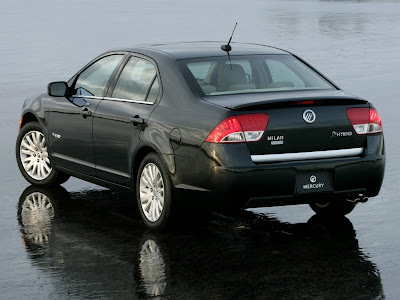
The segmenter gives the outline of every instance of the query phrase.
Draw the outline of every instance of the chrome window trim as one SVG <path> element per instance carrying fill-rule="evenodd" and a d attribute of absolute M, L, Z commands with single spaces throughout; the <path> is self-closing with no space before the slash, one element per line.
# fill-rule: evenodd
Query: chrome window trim
<path fill-rule="evenodd" d="M 117 101 L 128 102 L 144 104 L 148 105 L 152 105 L 156 102 L 141 101 L 137 100 L 125 99 L 116 98 L 108 97 L 87 96 L 79 95 L 74 95 L 70 97 L 79 98 L 93 99 L 106 100 Z"/>
<path fill-rule="evenodd" d="M 71 97 L 76 98 L 80 98 L 95 99 L 99 99 L 101 100 L 105 97 L 91 96 L 77 95 L 73 95 Z"/>
<path fill-rule="evenodd" d="M 105 97 L 102 99 L 107 100 L 116 101 L 129 102 L 142 104 L 151 105 L 155 103 L 156 102 L 150 102 L 137 100 L 125 99 L 115 98 L 109 97 Z"/>
<path fill-rule="evenodd" d="M 277 154 L 255 155 L 251 155 L 252 161 L 256 163 L 267 162 L 280 162 L 300 160 L 324 159 L 333 158 L 348 157 L 361 155 L 364 151 L 363 147 L 359 148 L 354 148 L 337 150 L 317 151 L 309 152 L 289 153 Z"/>

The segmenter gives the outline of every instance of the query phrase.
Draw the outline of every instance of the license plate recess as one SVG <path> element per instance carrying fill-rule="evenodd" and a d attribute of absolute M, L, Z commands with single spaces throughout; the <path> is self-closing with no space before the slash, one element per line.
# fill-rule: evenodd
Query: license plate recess
<path fill-rule="evenodd" d="M 322 192 L 328 192 L 332 191 L 332 177 L 330 172 L 326 171 L 317 171 L 313 172 L 300 173 L 296 175 L 296 193 L 299 194 L 315 193 Z"/>

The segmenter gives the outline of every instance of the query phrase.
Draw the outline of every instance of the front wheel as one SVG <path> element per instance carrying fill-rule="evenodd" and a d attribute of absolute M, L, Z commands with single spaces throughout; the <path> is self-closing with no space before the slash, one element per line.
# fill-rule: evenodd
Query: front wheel
<path fill-rule="evenodd" d="M 150 228 L 154 230 L 162 230 L 166 228 L 171 221 L 172 186 L 168 170 L 159 156 L 155 153 L 149 153 L 142 161 L 137 175 L 136 186 L 136 194 L 140 213 L 144 223 Z"/>
<path fill-rule="evenodd" d="M 17 137 L 16 150 L 16 157 L 19 169 L 26 180 L 32 184 L 40 186 L 56 186 L 63 183 L 68 180 L 69 176 L 54 169 L 49 159 L 46 140 L 41 127 L 37 122 L 31 122 L 22 127 Z"/>
<path fill-rule="evenodd" d="M 348 214 L 354 209 L 356 204 L 352 202 L 347 201 L 343 199 L 335 199 L 337 200 L 327 201 L 317 201 L 310 203 L 310 206 L 313 211 L 317 214 L 322 216 L 331 217 L 336 217 L 343 216 Z"/>

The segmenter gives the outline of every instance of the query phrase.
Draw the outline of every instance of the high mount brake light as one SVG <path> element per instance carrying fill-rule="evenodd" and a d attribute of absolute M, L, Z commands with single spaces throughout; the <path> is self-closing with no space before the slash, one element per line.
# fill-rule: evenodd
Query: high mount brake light
<path fill-rule="evenodd" d="M 294 106 L 311 105 L 317 104 L 316 103 L 316 101 L 312 100 L 306 100 L 302 101 L 297 101 L 291 102 L 291 105 Z"/>
<path fill-rule="evenodd" d="M 383 130 L 381 119 L 377 111 L 373 108 L 349 108 L 345 111 L 356 133 L 361 135 L 364 134 L 380 133 L 384 131 Z"/>
<path fill-rule="evenodd" d="M 255 142 L 259 141 L 262 137 L 267 127 L 269 118 L 267 114 L 246 114 L 242 115 L 229 117 L 220 122 L 212 131 L 207 138 L 205 142 L 216 143 L 230 143 L 251 142 Z"/>

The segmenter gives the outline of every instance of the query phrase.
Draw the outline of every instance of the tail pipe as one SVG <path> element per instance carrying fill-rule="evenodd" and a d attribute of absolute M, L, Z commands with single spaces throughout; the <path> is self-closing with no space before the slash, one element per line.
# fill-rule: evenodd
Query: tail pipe
<path fill-rule="evenodd" d="M 364 203 L 368 201 L 368 197 L 364 194 L 360 193 L 361 194 L 350 194 L 346 200 L 347 201 L 355 204 L 360 203 Z"/>

